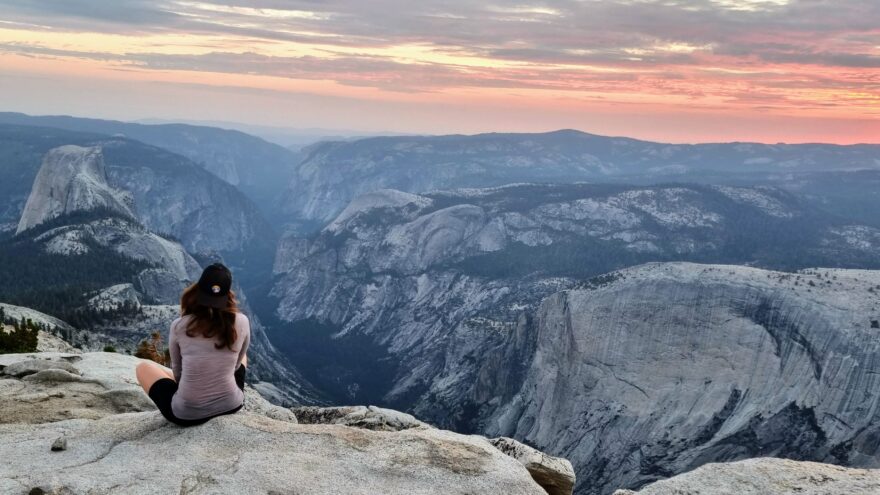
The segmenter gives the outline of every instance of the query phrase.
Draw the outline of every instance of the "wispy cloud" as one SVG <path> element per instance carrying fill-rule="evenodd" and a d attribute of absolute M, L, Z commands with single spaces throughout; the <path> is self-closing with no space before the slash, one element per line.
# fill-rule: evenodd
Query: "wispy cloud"
<path fill-rule="evenodd" d="M 92 60 L 127 69 L 232 74 L 318 81 L 395 93 L 428 93 L 490 88 L 571 93 L 574 97 L 628 100 L 646 95 L 671 98 L 670 104 L 734 105 L 746 108 L 801 110 L 853 105 L 850 112 L 868 114 L 880 101 L 877 73 L 880 63 L 880 2 L 857 0 L 554 0 L 477 2 L 460 0 L 325 0 L 113 0 L 0 0 L 0 53 Z"/>

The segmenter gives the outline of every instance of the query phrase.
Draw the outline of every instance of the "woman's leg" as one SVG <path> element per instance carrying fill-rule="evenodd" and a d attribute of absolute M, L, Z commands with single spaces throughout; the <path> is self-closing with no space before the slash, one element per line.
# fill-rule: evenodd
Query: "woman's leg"
<path fill-rule="evenodd" d="M 167 368 L 154 362 L 145 360 L 138 364 L 136 368 L 136 376 L 139 383 L 147 394 L 148 393 L 153 384 L 157 381 L 163 378 L 167 378 L 174 379 L 173 372 Z"/>
<path fill-rule="evenodd" d="M 242 359 L 239 367 L 235 370 L 234 375 L 235 381 L 237 386 L 243 391 L 245 386 L 245 377 L 247 369 L 247 356 L 245 355 Z"/>

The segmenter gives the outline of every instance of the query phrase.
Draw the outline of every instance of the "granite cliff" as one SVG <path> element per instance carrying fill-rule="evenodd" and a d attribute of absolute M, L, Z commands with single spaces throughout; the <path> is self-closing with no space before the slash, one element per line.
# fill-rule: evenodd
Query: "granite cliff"
<path fill-rule="evenodd" d="M 769 456 L 870 468 L 880 467 L 880 450 L 875 439 L 880 432 L 880 396 L 877 372 L 880 341 L 880 271 L 812 269 L 790 274 L 735 266 L 679 264 L 652 264 L 615 272 L 600 284 L 562 291 L 544 300 L 540 307 L 521 321 L 522 329 L 509 334 L 506 344 L 470 356 L 486 356 L 473 375 L 466 377 L 453 368 L 437 377 L 434 398 L 471 397 L 474 401 L 464 409 L 478 418 L 479 432 L 508 435 L 572 460 L 582 481 L 579 493 L 606 493 L 614 487 L 632 487 L 691 470 L 706 463 Z M 525 356 L 525 367 L 510 364 L 511 358 Z M 474 382 L 473 387 L 452 384 Z"/>
<path fill-rule="evenodd" d="M 687 186 L 521 186 L 420 195 L 384 190 L 359 197 L 315 237 L 284 239 L 276 261 L 276 321 L 271 322 L 270 339 L 308 372 L 307 378 L 335 400 L 373 401 L 404 409 L 443 427 L 516 438 L 573 461 L 579 477 L 578 493 L 608 493 L 618 488 L 633 488 L 713 462 L 772 456 L 875 468 L 880 458 L 873 442 L 878 415 L 875 377 L 880 279 L 875 271 L 816 269 L 785 272 L 743 267 L 664 262 L 615 271 L 612 267 L 653 260 L 686 259 L 760 263 L 870 263 L 880 244 L 855 241 L 854 233 L 872 228 L 837 224 L 782 191 L 773 189 Z"/>

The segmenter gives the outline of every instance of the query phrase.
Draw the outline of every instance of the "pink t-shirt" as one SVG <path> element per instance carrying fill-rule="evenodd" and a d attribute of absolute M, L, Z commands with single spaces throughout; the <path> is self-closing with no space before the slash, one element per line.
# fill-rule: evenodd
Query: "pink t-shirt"
<path fill-rule="evenodd" d="M 234 373 L 246 354 L 250 340 L 250 329 L 248 317 L 241 313 L 237 313 L 235 323 L 237 337 L 231 350 L 225 347 L 219 349 L 215 347 L 216 340 L 200 336 L 190 337 L 186 336 L 186 327 L 191 317 L 186 315 L 173 321 L 170 329 L 169 348 L 173 373 L 179 388 L 172 398 L 171 409 L 175 416 L 181 419 L 200 419 L 229 411 L 238 407 L 242 404 L 244 397 L 242 390 L 236 385 Z"/>

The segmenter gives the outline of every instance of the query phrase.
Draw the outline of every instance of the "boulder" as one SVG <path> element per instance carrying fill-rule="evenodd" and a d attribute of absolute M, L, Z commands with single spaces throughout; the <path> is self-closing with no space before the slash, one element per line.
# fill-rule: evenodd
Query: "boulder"
<path fill-rule="evenodd" d="M 42 382 L 46 383 L 59 382 L 80 382 L 84 381 L 79 375 L 60 369 L 55 369 L 53 368 L 39 371 L 23 377 L 22 380 L 30 382 Z"/>
<path fill-rule="evenodd" d="M 572 495 L 576 478 L 573 466 L 567 459 L 550 456 L 513 439 L 505 437 L 500 437 L 489 440 L 493 445 L 504 453 L 520 462 L 529 472 L 535 481 L 545 489 L 549 495 Z"/>
<path fill-rule="evenodd" d="M 880 494 L 880 469 L 855 469 L 826 464 L 774 458 L 756 458 L 736 462 L 707 464 L 693 471 L 647 485 L 638 491 L 618 490 L 613 495 L 666 495 L 689 494 L 712 495 L 796 495 L 859 494 Z"/>
<path fill-rule="evenodd" d="M 21 378 L 30 375 L 49 370 L 59 370 L 74 374 L 79 374 L 76 368 L 68 362 L 61 360 L 30 359 L 13 363 L 0 370 L 0 374 L 17 378 Z"/>
<path fill-rule="evenodd" d="M 289 409 L 272 404 L 267 401 L 255 390 L 247 385 L 245 392 L 244 408 L 243 409 L 257 413 L 273 419 L 294 423 L 298 423 L 295 413 Z"/>
<path fill-rule="evenodd" d="M 46 331 L 40 330 L 38 333 L 38 338 L 37 351 L 42 352 L 79 353 L 82 352 L 72 346 L 66 341 L 61 338 Z"/>

